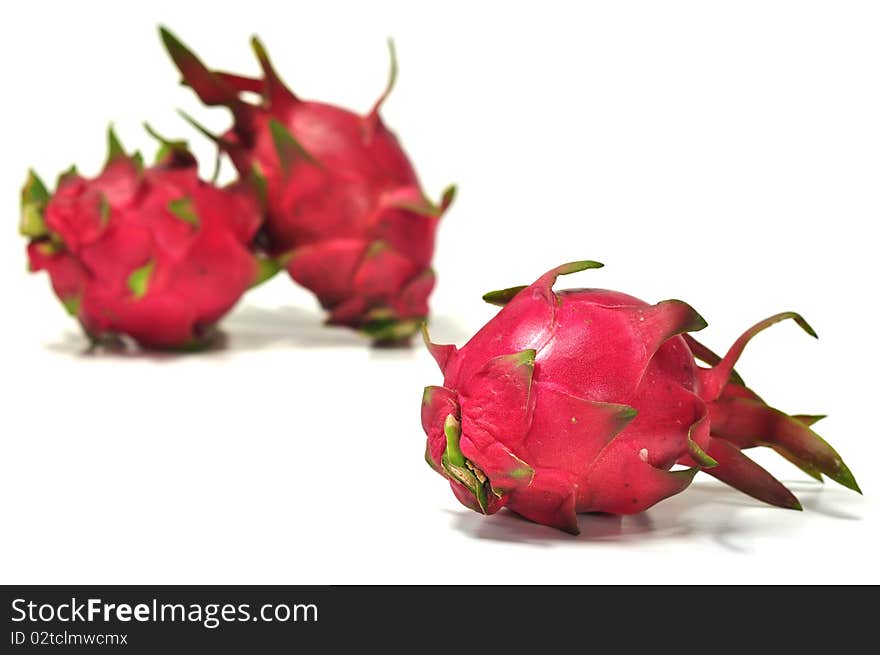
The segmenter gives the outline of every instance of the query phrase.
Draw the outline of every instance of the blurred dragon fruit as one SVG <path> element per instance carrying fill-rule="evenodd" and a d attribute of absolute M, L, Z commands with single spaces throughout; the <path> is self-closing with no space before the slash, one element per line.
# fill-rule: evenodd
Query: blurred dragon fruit
<path fill-rule="evenodd" d="M 253 255 L 249 247 L 261 224 L 259 201 L 242 183 L 221 189 L 198 178 L 197 163 L 184 142 L 159 139 L 162 143 L 155 165 L 145 167 L 140 155 L 127 156 L 111 128 L 109 135 L 109 157 L 100 175 L 86 179 L 73 168 L 60 176 L 56 191 L 51 194 L 37 175 L 31 171 L 22 192 L 20 232 L 29 239 L 28 252 L 31 271 L 47 270 L 54 290 L 70 314 L 78 319 L 88 336 L 96 343 L 124 335 L 149 348 L 192 349 L 208 344 L 218 321 L 253 284 L 272 272 L 273 264 Z"/>
<path fill-rule="evenodd" d="M 293 279 L 312 291 L 329 314 L 328 322 L 358 329 L 377 341 L 400 341 L 412 335 L 428 314 L 428 298 L 436 281 L 431 265 L 438 221 L 454 198 L 454 187 L 449 187 L 436 205 L 423 194 L 413 167 L 393 134 L 383 124 L 379 112 L 394 83 L 397 68 L 393 48 L 391 74 L 387 88 L 365 116 L 332 105 L 300 99 L 286 87 L 274 69 L 261 42 L 254 37 L 252 45 L 262 69 L 262 80 L 211 70 L 165 28 L 160 34 L 183 79 L 206 105 L 228 106 L 235 120 L 231 130 L 216 137 L 191 120 L 229 155 L 240 175 L 261 191 L 267 216 L 262 243 L 269 253 L 283 262 Z M 259 94 L 259 105 L 246 101 L 246 93 Z"/>

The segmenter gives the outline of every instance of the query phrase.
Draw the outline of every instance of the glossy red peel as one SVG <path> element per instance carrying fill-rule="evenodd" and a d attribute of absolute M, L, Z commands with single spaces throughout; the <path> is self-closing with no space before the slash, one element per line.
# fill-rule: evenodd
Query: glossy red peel
<path fill-rule="evenodd" d="M 486 294 L 486 300 L 503 308 L 462 347 L 433 344 L 424 330 L 425 341 L 444 375 L 443 387 L 428 387 L 421 417 L 428 439 L 428 459 L 432 467 L 449 480 L 459 501 L 487 515 L 505 506 L 531 520 L 576 534 L 578 512 L 635 513 L 684 490 L 701 469 L 744 493 L 772 505 L 800 510 L 800 503 L 784 485 L 740 451 L 761 445 L 774 449 L 813 477 L 827 476 L 858 492 L 858 485 L 840 456 L 810 428 L 821 416 L 785 414 L 766 405 L 732 369 L 749 340 L 774 323 L 792 318 L 811 334 L 815 334 L 800 316 L 791 312 L 774 316 L 748 329 L 721 358 L 688 334 L 703 328 L 706 322 L 687 304 L 674 299 L 651 305 L 623 293 L 596 289 L 552 291 L 557 276 L 602 266 L 585 260 L 554 268 L 529 286 L 517 286 Z M 710 369 L 697 366 L 697 360 L 711 364 Z"/>

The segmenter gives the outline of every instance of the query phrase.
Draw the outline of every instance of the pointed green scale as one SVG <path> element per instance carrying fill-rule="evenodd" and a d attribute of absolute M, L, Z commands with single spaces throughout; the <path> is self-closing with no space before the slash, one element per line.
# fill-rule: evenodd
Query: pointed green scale
<path fill-rule="evenodd" d="M 127 281 L 128 287 L 134 299 L 137 300 L 141 299 L 148 291 L 150 279 L 155 267 L 155 260 L 150 260 L 147 264 L 134 270 L 129 276 Z"/>
<path fill-rule="evenodd" d="M 143 154 L 139 151 L 135 151 L 131 158 L 137 170 L 138 174 L 142 174 L 145 166 Z"/>
<path fill-rule="evenodd" d="M 153 138 L 160 143 L 160 147 L 156 154 L 154 162 L 159 165 L 166 159 L 169 154 L 176 152 L 189 153 L 188 143 L 184 140 L 172 140 L 165 137 L 160 134 L 148 123 L 144 121 L 143 126 L 146 132 Z"/>
<path fill-rule="evenodd" d="M 694 478 L 696 474 L 701 469 L 698 467 L 691 467 L 689 468 L 675 470 L 665 471 L 666 474 L 675 478 L 682 480 L 690 481 Z"/>
<path fill-rule="evenodd" d="M 107 148 L 108 152 L 105 166 L 109 164 L 118 158 L 122 157 L 126 157 L 125 151 L 115 132 L 112 122 L 108 127 L 107 136 Z"/>
<path fill-rule="evenodd" d="M 396 48 L 393 39 L 389 38 L 387 42 L 389 53 L 390 63 L 388 79 L 386 86 L 382 93 L 376 101 L 367 116 L 367 120 L 369 124 L 375 126 L 378 122 L 378 113 L 384 103 L 390 95 L 396 83 L 399 70 Z"/>
<path fill-rule="evenodd" d="M 536 349 L 527 349 L 509 356 L 519 366 L 525 366 L 530 368 L 530 369 L 534 367 L 536 355 Z"/>
<path fill-rule="evenodd" d="M 78 316 L 81 305 L 82 297 L 77 295 L 68 297 L 62 300 L 63 305 L 68 314 L 74 317 Z"/>
<path fill-rule="evenodd" d="M 674 334 L 680 334 L 688 332 L 694 332 L 703 330 L 708 326 L 707 322 L 694 308 L 687 303 L 683 301 L 675 299 L 663 300 L 655 306 L 659 309 L 662 308 L 666 309 L 673 308 L 679 310 L 678 314 L 681 316 L 681 320 L 674 325 L 675 330 Z"/>
<path fill-rule="evenodd" d="M 498 356 L 490 360 L 489 364 L 493 366 L 494 370 L 504 371 L 505 375 L 520 375 L 530 381 L 532 377 L 535 365 L 536 349 L 527 349 L 511 354 Z"/>
<path fill-rule="evenodd" d="M 841 460 L 838 463 L 833 475 L 826 473 L 826 475 L 843 486 L 861 494 L 862 492 L 852 473 L 846 465 Z"/>
<path fill-rule="evenodd" d="M 266 48 L 256 35 L 251 40 L 251 46 L 263 73 L 263 88 L 262 99 L 265 106 L 272 108 L 282 105 L 291 100 L 295 100 L 295 96 L 286 86 L 272 64 Z"/>
<path fill-rule="evenodd" d="M 451 184 L 442 192 L 441 197 L 440 206 L 444 211 L 451 205 L 455 198 L 457 194 L 457 187 L 455 184 Z"/>
<path fill-rule="evenodd" d="M 267 203 L 268 192 L 267 181 L 264 173 L 258 162 L 254 161 L 251 167 L 251 180 L 261 204 L 261 206 L 265 207 Z"/>
<path fill-rule="evenodd" d="M 520 285 L 513 287 L 489 292 L 483 295 L 482 298 L 485 302 L 498 306 L 504 306 L 511 300 L 521 291 L 527 287 L 527 285 Z"/>
<path fill-rule="evenodd" d="M 73 164 L 67 169 L 63 171 L 58 176 L 56 180 L 56 189 L 69 179 L 73 177 L 78 176 L 78 170 L 75 164 Z"/>
<path fill-rule="evenodd" d="M 367 258 L 372 258 L 387 250 L 389 246 L 385 241 L 381 240 L 377 240 L 370 243 L 365 252 L 364 257 Z"/>
<path fill-rule="evenodd" d="M 604 267 L 604 264 L 591 260 L 582 260 L 564 264 L 556 269 L 554 270 L 555 275 L 567 275 L 586 270 L 600 268 Z"/>
<path fill-rule="evenodd" d="M 436 204 L 423 194 L 419 201 L 404 201 L 396 203 L 392 206 L 423 216 L 438 218 L 443 214 L 452 202 L 456 194 L 456 185 L 450 185 L 442 192 L 440 203 Z"/>
<path fill-rule="evenodd" d="M 177 112 L 183 119 L 204 136 L 210 140 L 218 144 L 224 141 L 220 136 L 216 135 L 186 112 L 178 108 Z"/>
<path fill-rule="evenodd" d="M 111 208 L 110 203 L 106 195 L 102 193 L 100 197 L 100 215 L 103 226 L 106 226 L 109 222 L 111 214 Z"/>
<path fill-rule="evenodd" d="M 808 334 L 814 338 L 818 339 L 818 335 L 812 327 L 801 315 L 794 312 L 790 312 L 790 318 L 800 327 Z"/>
<path fill-rule="evenodd" d="M 170 213 L 197 228 L 200 226 L 200 220 L 193 205 L 191 198 L 187 197 L 182 197 L 169 202 L 167 206 Z"/>
<path fill-rule="evenodd" d="M 21 235 L 31 238 L 39 238 L 46 235 L 47 231 L 44 219 L 44 212 L 49 200 L 50 195 L 45 185 L 39 177 L 33 170 L 29 170 L 26 181 L 21 192 L 19 231 Z"/>
<path fill-rule="evenodd" d="M 261 254 L 254 255 L 257 271 L 255 278 L 251 285 L 251 289 L 265 282 L 273 277 L 284 268 L 284 264 L 279 258 L 271 257 Z"/>
<path fill-rule="evenodd" d="M 238 100 L 235 91 L 218 76 L 207 68 L 197 56 L 172 33 L 165 27 L 159 26 L 160 36 L 167 51 L 183 77 L 183 82 L 191 87 L 206 105 L 234 105 Z"/>
<path fill-rule="evenodd" d="M 442 208 L 436 205 L 427 197 L 423 196 L 420 202 L 399 202 L 394 204 L 394 207 L 423 216 L 432 217 L 439 217 L 443 212 Z"/>
<path fill-rule="evenodd" d="M 212 184 L 216 184 L 220 174 L 221 164 L 221 155 L 224 148 L 228 149 L 235 146 L 228 141 L 213 133 L 183 110 L 178 109 L 177 112 L 182 118 L 199 132 L 217 145 L 218 148 L 216 153 L 214 167 L 211 178 Z"/>
<path fill-rule="evenodd" d="M 718 462 L 702 449 L 694 440 L 689 438 L 688 441 L 688 452 L 692 459 L 705 468 L 712 468 L 718 466 Z"/>
<path fill-rule="evenodd" d="M 43 255 L 50 257 L 60 252 L 63 246 L 50 239 L 51 240 L 44 240 L 37 242 L 37 247 Z"/>
<path fill-rule="evenodd" d="M 603 268 L 604 264 L 591 260 L 582 260 L 564 264 L 554 269 L 542 276 L 541 280 L 546 280 L 548 276 L 554 279 L 560 275 L 566 275 L 590 269 Z M 509 302 L 521 291 L 531 285 L 519 285 L 504 289 L 488 292 L 482 296 L 483 300 L 491 304 L 502 306 Z"/>
<path fill-rule="evenodd" d="M 399 71 L 398 61 L 395 44 L 393 39 L 389 37 L 387 40 L 387 45 L 389 53 L 389 73 L 387 85 L 384 93 L 383 94 L 383 99 L 390 95 L 396 83 Z"/>
<path fill-rule="evenodd" d="M 267 50 L 261 40 L 255 35 L 251 37 L 250 42 L 251 47 L 255 55 L 262 65 L 266 66 L 270 65 L 270 61 Z"/>
<path fill-rule="evenodd" d="M 792 415 L 791 418 L 808 426 L 811 426 L 820 421 L 828 417 L 825 415 L 810 415 L 800 414 L 798 415 Z"/>
<path fill-rule="evenodd" d="M 269 122 L 269 129 L 279 160 L 285 173 L 289 173 L 294 163 L 298 161 L 304 161 L 316 165 L 318 164 L 317 160 L 309 153 L 305 149 L 283 124 L 272 117 Z"/>

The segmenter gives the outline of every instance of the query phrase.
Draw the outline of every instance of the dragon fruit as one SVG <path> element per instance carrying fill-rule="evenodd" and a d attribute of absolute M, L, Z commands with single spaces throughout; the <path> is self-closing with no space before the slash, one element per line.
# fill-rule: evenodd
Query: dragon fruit
<path fill-rule="evenodd" d="M 632 514 L 684 490 L 700 470 L 757 499 L 783 508 L 802 509 L 792 492 L 741 451 L 756 446 L 768 446 L 818 480 L 824 475 L 851 489 L 860 491 L 852 474 L 836 452 L 809 427 L 819 416 L 790 416 L 769 406 L 743 383 L 733 367 L 749 340 L 772 324 L 791 318 L 812 336 L 816 335 L 800 315 L 788 312 L 773 316 L 748 329 L 721 359 L 688 334 L 707 325 L 692 307 L 675 299 L 652 305 L 620 292 L 594 289 L 552 290 L 557 276 L 602 266 L 594 261 L 568 263 L 547 273 L 531 285 L 489 293 L 483 298 L 504 308 L 464 346 L 436 345 L 425 339 L 444 376 L 443 386 L 429 386 L 424 391 L 421 418 L 427 437 L 426 462 L 449 481 L 456 497 L 467 507 L 489 515 L 505 506 L 530 520 L 577 534 L 577 512 Z M 713 366 L 697 366 L 695 358 Z"/>
<path fill-rule="evenodd" d="M 209 343 L 216 324 L 250 286 L 272 272 L 272 264 L 258 258 L 248 249 L 262 222 L 258 200 L 244 184 L 222 189 L 199 179 L 196 160 L 183 142 L 159 138 L 162 143 L 155 166 L 145 167 L 139 154 L 127 156 L 112 129 L 109 133 L 109 156 L 101 173 L 91 180 L 80 175 L 73 169 L 61 175 L 54 195 L 32 171 L 22 191 L 21 233 L 29 239 L 28 253 L 31 271 L 47 270 L 56 295 L 81 325 L 94 344 L 117 340 L 124 334 L 147 348 L 190 349 Z"/>
<path fill-rule="evenodd" d="M 231 129 L 221 136 L 213 136 L 192 119 L 188 119 L 229 155 L 239 174 L 260 189 L 266 204 L 266 223 L 263 239 L 266 251 L 283 262 L 293 279 L 312 291 L 329 314 L 328 323 L 356 328 L 377 341 L 401 341 L 415 333 L 428 312 L 428 299 L 436 280 L 431 264 L 438 221 L 453 199 L 454 187 L 450 186 L 436 205 L 422 193 L 415 171 L 394 135 L 383 125 L 379 111 L 394 85 L 397 67 L 392 46 L 391 71 L 387 87 L 365 117 L 329 104 L 302 100 L 287 88 L 275 71 L 261 42 L 255 38 L 251 42 L 263 72 L 262 80 L 210 70 L 169 31 L 161 29 L 162 40 L 185 81 L 206 105 L 228 106 L 235 120 Z M 260 104 L 247 103 L 244 93 L 260 94 Z"/>

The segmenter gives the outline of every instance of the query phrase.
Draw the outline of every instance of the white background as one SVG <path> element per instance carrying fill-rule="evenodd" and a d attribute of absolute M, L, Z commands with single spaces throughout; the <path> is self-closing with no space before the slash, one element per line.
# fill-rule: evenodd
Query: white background
<path fill-rule="evenodd" d="M 242 3 L 6 3 L 0 21 L 3 85 L 0 196 L 6 219 L 0 242 L 3 318 L 0 324 L 0 468 L 0 581 L 7 583 L 848 582 L 878 582 L 877 274 L 880 156 L 880 16 L 876 2 L 415 3 L 255 2 Z M 223 109 L 204 110 L 178 79 L 155 34 L 161 21 L 216 67 L 256 74 L 247 38 L 259 32 L 287 81 L 300 95 L 366 111 L 386 83 L 386 36 L 396 38 L 401 74 L 383 115 L 400 136 L 432 197 L 453 180 L 461 193 L 441 227 L 436 264 L 441 279 L 433 299 L 435 340 L 460 344 L 495 313 L 479 299 L 485 290 L 526 283 L 565 260 L 592 258 L 607 264 L 562 283 L 617 288 L 653 302 L 674 296 L 691 302 L 710 323 L 701 338 L 723 351 L 743 329 L 767 315 L 794 308 L 809 319 L 822 338 L 815 342 L 791 324 L 778 325 L 752 342 L 738 369 L 769 402 L 789 411 L 831 415 L 817 427 L 845 458 L 865 491 L 863 498 L 830 482 L 822 488 L 776 457 L 760 458 L 802 498 L 804 513 L 767 508 L 701 475 L 690 489 L 637 517 L 583 517 L 577 539 L 502 513 L 486 519 L 458 505 L 444 481 L 424 465 L 419 409 L 422 387 L 442 380 L 433 360 L 417 343 L 412 350 L 371 350 L 356 334 L 324 328 L 313 298 L 281 277 L 244 299 L 224 324 L 231 338 L 225 351 L 183 357 L 84 355 L 85 341 L 50 293 L 46 275 L 25 275 L 24 241 L 16 235 L 18 190 L 30 165 L 50 180 L 74 161 L 92 175 L 104 159 L 104 131 L 111 119 L 127 147 L 154 148 L 139 123 L 146 119 L 167 135 L 187 135 L 209 171 L 212 149 L 172 112 L 182 106 L 219 131 L 229 121 Z"/>

